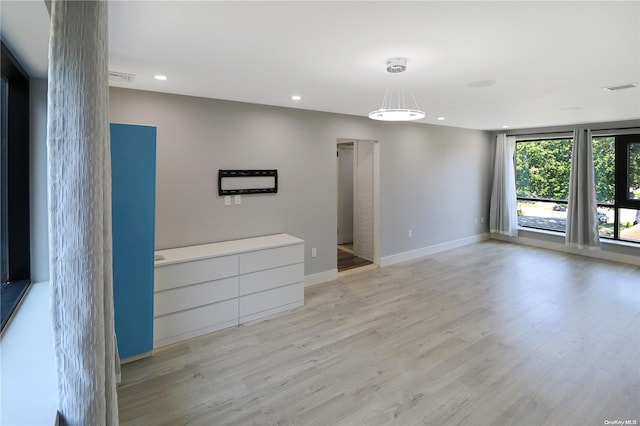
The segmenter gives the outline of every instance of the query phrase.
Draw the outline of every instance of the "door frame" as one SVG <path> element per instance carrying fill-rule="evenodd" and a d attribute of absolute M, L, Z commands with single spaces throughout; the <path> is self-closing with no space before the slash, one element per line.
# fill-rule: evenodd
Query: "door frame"
<path fill-rule="evenodd" d="M 373 144 L 373 211 L 373 264 L 380 265 L 380 143 L 378 140 L 366 139 L 342 138 L 338 138 L 335 145 L 335 149 L 338 150 L 338 144 L 354 142 L 354 202 L 356 198 L 357 184 L 355 176 L 357 175 L 357 143 L 365 141 Z M 334 175 L 336 179 L 336 203 L 338 200 L 338 161 L 335 161 L 336 169 Z M 338 209 L 336 205 L 335 214 L 336 243 L 337 245 L 338 213 Z M 354 222 L 354 235 L 356 226 Z"/>

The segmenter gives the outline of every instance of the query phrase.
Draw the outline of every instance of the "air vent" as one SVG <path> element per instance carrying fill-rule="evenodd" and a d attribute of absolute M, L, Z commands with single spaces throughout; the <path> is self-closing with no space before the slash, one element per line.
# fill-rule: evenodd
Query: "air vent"
<path fill-rule="evenodd" d="M 135 76 L 134 74 L 130 74 L 112 71 L 109 71 L 109 80 L 113 82 L 132 83 L 134 82 Z"/>
<path fill-rule="evenodd" d="M 630 83 L 626 84 L 615 86 L 604 87 L 605 90 L 610 91 L 614 91 L 628 89 L 634 88 L 640 85 L 638 84 L 640 83 Z"/>

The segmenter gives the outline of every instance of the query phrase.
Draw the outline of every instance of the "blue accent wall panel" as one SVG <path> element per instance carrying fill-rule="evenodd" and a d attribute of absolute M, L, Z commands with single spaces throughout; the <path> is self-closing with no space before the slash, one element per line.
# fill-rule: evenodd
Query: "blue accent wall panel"
<path fill-rule="evenodd" d="M 153 346 L 153 313 L 155 229 L 155 185 L 156 163 L 156 128 L 147 126 L 111 124 L 112 191 L 114 303 L 115 313 L 115 325 L 119 354 L 121 359 L 152 351 Z"/>

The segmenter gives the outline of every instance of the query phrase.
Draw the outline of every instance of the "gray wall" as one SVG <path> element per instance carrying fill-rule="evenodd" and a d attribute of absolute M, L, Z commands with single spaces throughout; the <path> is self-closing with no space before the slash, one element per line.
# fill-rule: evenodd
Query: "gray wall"
<path fill-rule="evenodd" d="M 381 255 L 385 256 L 455 240 L 487 231 L 491 178 L 492 180 L 493 145 L 486 132 L 439 126 L 406 126 L 398 124 L 396 128 L 388 126 L 385 141 L 381 147 Z M 408 238 L 408 229 L 413 229 L 413 239 Z M 474 224 L 477 217 L 478 225 Z"/>
<path fill-rule="evenodd" d="M 486 232 L 493 157 L 492 138 L 486 132 L 410 123 L 380 123 L 357 117 L 111 88 L 111 121 L 158 126 L 157 249 L 282 232 L 299 236 L 307 241 L 306 275 L 335 269 L 336 183 L 335 143 L 338 138 L 379 140 L 381 145 L 380 243 L 382 257 Z M 47 80 L 31 80 L 31 262 L 33 282 L 49 280 L 48 253 L 46 140 Z M 216 190 L 218 168 L 277 167 L 280 174 L 280 193 L 276 196 L 246 196 L 242 205 L 225 207 Z M 629 122 L 592 124 L 591 128 L 639 127 L 639 120 Z M 512 130 L 508 133 L 532 133 L 571 130 L 571 126 L 538 129 Z M 602 250 L 638 255 L 638 248 L 611 246 Z M 318 258 L 310 258 L 310 247 L 318 247 Z M 485 216 L 485 225 L 475 225 L 475 219 Z M 527 233 L 528 238 L 545 238 L 535 234 Z M 407 237 L 408 229 L 413 229 L 413 239 Z"/>
<path fill-rule="evenodd" d="M 46 145 L 47 123 L 47 81 L 43 79 L 30 79 L 30 227 L 31 249 L 31 276 L 33 282 L 48 281 L 49 277 L 47 194 L 47 152 Z"/>
<path fill-rule="evenodd" d="M 492 146 L 490 135 L 486 132 L 412 123 L 381 123 L 359 117 L 116 88 L 110 88 L 110 122 L 154 125 L 158 130 L 157 151 L 156 248 L 161 249 L 284 232 L 300 237 L 306 241 L 306 275 L 336 269 L 336 144 L 338 138 L 380 140 L 380 242 L 382 257 L 486 232 L 486 226 L 475 225 L 474 219 L 488 216 Z M 243 196 L 241 205 L 224 206 L 223 199 L 217 195 L 217 169 L 246 169 L 278 168 L 280 189 L 277 195 Z M 318 257 L 310 258 L 311 247 L 317 247 Z M 413 239 L 407 237 L 408 229 L 413 229 Z"/>

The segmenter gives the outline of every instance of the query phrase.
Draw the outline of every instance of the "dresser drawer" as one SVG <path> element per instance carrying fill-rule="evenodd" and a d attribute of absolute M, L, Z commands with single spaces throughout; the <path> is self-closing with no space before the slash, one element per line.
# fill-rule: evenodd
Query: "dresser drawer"
<path fill-rule="evenodd" d="M 304 244 L 297 244 L 295 245 L 262 250 L 240 254 L 239 263 L 239 273 L 244 274 L 267 269 L 304 262 Z"/>
<path fill-rule="evenodd" d="M 158 266 L 155 269 L 155 290 L 160 291 L 193 284 L 206 282 L 229 277 L 234 276 L 238 274 L 238 255 L 203 259 L 180 263 Z"/>
<path fill-rule="evenodd" d="M 154 320 L 154 347 L 162 346 L 171 343 L 204 334 L 233 325 L 238 325 L 238 303 L 237 299 L 233 299 L 204 306 L 159 317 Z"/>
<path fill-rule="evenodd" d="M 272 289 L 295 283 L 304 281 L 304 263 L 290 265 L 239 276 L 239 295 L 245 295 Z"/>
<path fill-rule="evenodd" d="M 243 317 L 269 310 L 294 303 L 304 301 L 304 285 L 302 282 L 258 293 L 239 297 L 239 316 Z"/>
<path fill-rule="evenodd" d="M 156 348 L 212 332 L 304 305 L 304 241 L 286 234 L 266 236 L 162 250 L 155 252 L 159 257 L 155 264 L 154 319 L 153 347 Z"/>
<path fill-rule="evenodd" d="M 229 299 L 237 298 L 238 294 L 238 277 L 232 277 L 220 280 L 212 281 L 183 287 L 179 287 L 171 290 L 156 292 L 154 296 L 155 315 L 156 317 L 172 313 Z"/>

